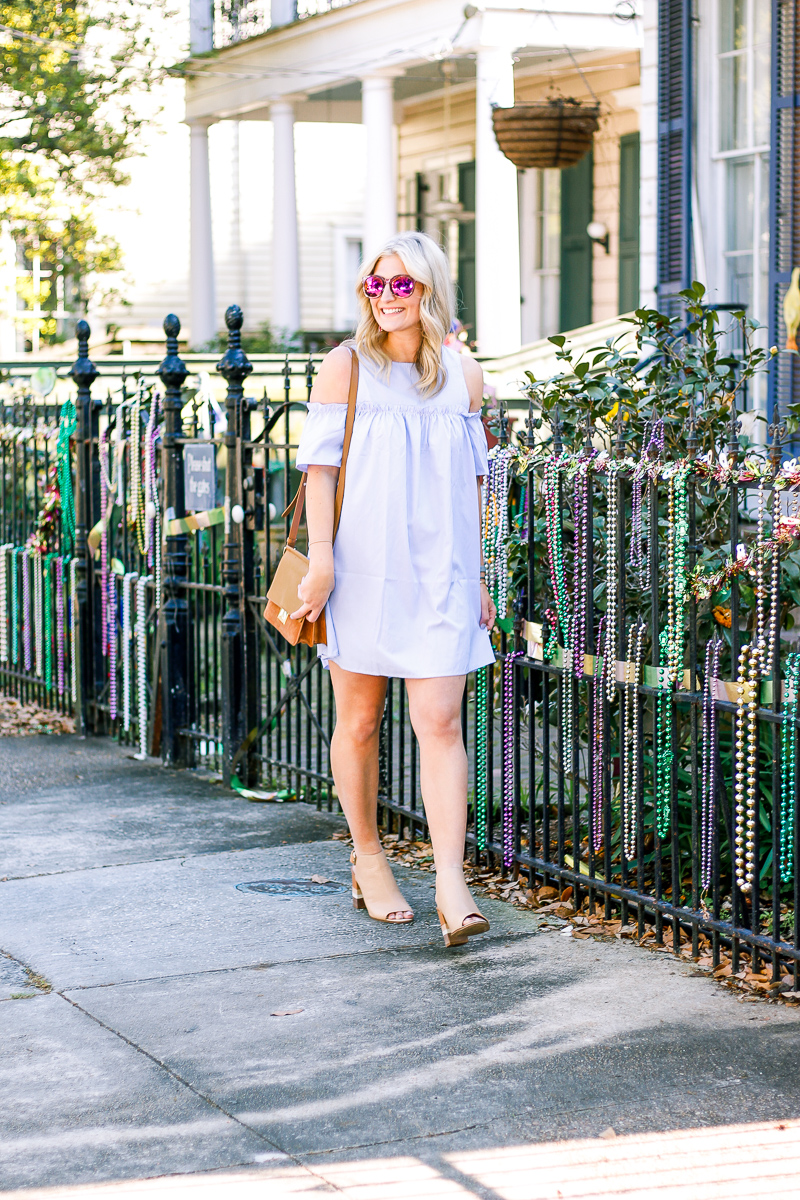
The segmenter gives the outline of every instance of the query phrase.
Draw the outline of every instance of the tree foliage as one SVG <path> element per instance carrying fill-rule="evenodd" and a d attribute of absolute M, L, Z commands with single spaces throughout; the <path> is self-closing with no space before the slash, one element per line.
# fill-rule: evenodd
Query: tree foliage
<path fill-rule="evenodd" d="M 122 165 L 135 150 L 136 138 L 144 118 L 137 112 L 133 97 L 163 77 L 152 37 L 143 23 L 143 9 L 139 0 L 117 0 L 105 10 L 96 2 L 79 3 L 74 0 L 0 0 L 0 31 L 3 69 L 0 78 L 0 191 L 4 197 L 35 192 L 44 178 L 56 181 L 70 196 L 91 194 L 92 185 L 119 184 L 127 180 Z"/>

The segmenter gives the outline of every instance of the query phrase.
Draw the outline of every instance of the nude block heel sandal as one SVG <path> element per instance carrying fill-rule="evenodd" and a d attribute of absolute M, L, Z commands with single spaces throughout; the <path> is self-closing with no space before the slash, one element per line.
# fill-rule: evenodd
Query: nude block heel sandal
<path fill-rule="evenodd" d="M 450 919 L 446 916 L 437 892 L 437 911 L 442 931 L 445 946 L 450 947 L 465 944 L 470 936 L 474 936 L 488 931 L 490 927 L 489 922 L 477 909 L 467 907 L 465 912 L 465 906 L 475 903 L 462 879 L 459 891 L 463 890 L 463 894 L 459 901 L 447 906 L 450 910 Z M 460 911 L 463 915 L 458 919 L 453 919 L 453 914 Z M 471 917 L 480 919 L 466 923 Z"/>
<path fill-rule="evenodd" d="M 399 890 L 383 850 L 375 854 L 357 856 L 354 850 L 351 855 L 351 869 L 353 905 L 356 910 L 365 908 L 372 919 L 393 924 L 411 923 L 413 917 L 390 921 L 389 917 L 393 913 L 412 911 Z"/>

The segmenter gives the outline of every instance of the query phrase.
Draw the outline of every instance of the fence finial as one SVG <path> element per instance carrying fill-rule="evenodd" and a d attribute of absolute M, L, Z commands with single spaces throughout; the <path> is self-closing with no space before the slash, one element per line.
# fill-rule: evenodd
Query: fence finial
<path fill-rule="evenodd" d="M 553 447 L 554 454 L 560 454 L 563 449 L 562 435 L 563 425 L 560 416 L 560 411 L 557 403 L 553 409 L 550 422 L 552 435 Z"/>
<path fill-rule="evenodd" d="M 768 433 L 770 441 L 768 454 L 774 475 L 778 473 L 781 463 L 783 442 L 786 437 L 788 430 L 785 420 L 781 420 L 779 403 L 776 397 L 773 408 L 773 420 L 768 426 Z"/>
<path fill-rule="evenodd" d="M 76 326 L 76 334 L 78 342 L 78 355 L 70 370 L 69 374 L 79 388 L 89 388 L 98 376 L 97 370 L 89 357 L 89 340 L 91 332 L 89 324 L 84 320 L 80 320 Z"/>
<path fill-rule="evenodd" d="M 698 440 L 696 434 L 696 407 L 693 398 L 689 404 L 689 416 L 687 442 L 687 456 L 689 460 L 694 460 L 697 454 Z"/>

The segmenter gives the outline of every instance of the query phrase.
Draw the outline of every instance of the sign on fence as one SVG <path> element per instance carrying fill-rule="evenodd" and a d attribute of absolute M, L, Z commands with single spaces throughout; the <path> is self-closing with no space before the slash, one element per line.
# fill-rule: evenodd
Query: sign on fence
<path fill-rule="evenodd" d="M 184 446 L 183 452 L 184 462 L 184 506 L 187 511 L 193 512 L 214 509 L 216 498 L 216 449 L 214 445 L 189 444 Z"/>

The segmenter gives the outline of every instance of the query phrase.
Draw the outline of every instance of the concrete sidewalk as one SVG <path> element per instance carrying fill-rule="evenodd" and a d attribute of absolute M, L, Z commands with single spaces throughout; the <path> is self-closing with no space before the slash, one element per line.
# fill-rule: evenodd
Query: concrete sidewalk
<path fill-rule="evenodd" d="M 557 1196 L 532 1190 L 548 1142 L 597 1138 L 610 1128 L 623 1136 L 800 1117 L 800 1016 L 790 1008 L 741 1001 L 669 955 L 649 953 L 624 942 L 575 941 L 552 922 L 495 901 L 482 902 L 493 930 L 467 947 L 445 951 L 436 919 L 431 875 L 405 869 L 397 873 L 418 917 L 413 926 L 396 928 L 373 922 L 349 904 L 347 847 L 330 839 L 342 821 L 302 805 L 251 804 L 191 775 L 132 760 L 110 742 L 63 737 L 0 740 L 0 1187 L 18 1190 L 222 1171 L 231 1189 L 242 1172 L 260 1180 L 260 1196 L 330 1192 L 356 1196 Z M 330 879 L 322 894 L 278 895 L 240 889 L 243 884 L 279 879 L 311 880 Z M 778 1155 L 783 1163 L 798 1147 L 797 1130 Z M 498 1169 L 513 1147 L 518 1170 Z M 386 1174 L 386 1186 L 375 1184 L 375 1163 Z"/>

